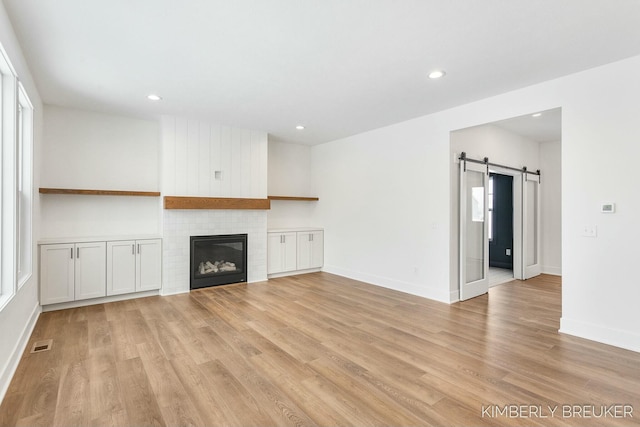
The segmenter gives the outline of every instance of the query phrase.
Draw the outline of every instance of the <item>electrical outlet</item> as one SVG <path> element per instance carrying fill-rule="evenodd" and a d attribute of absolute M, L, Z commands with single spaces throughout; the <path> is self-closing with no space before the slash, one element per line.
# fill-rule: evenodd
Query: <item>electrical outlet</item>
<path fill-rule="evenodd" d="M 511 256 L 511 249 L 507 248 L 509 249 L 506 249 L 506 256 Z"/>
<path fill-rule="evenodd" d="M 582 231 L 582 236 L 585 237 L 597 237 L 597 226 L 593 225 L 584 225 Z"/>

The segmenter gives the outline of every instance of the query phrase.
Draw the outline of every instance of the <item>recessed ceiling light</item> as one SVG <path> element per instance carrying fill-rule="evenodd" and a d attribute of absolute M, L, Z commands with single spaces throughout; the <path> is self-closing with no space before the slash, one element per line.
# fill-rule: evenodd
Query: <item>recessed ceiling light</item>
<path fill-rule="evenodd" d="M 428 77 L 431 79 L 437 79 L 442 77 L 445 76 L 446 73 L 442 70 L 434 70 L 428 74 Z"/>
<path fill-rule="evenodd" d="M 532 117 L 539 117 L 543 114 L 541 113 L 536 113 L 532 114 Z"/>
<path fill-rule="evenodd" d="M 305 126 L 301 125 L 297 125 L 295 128 L 298 130 L 304 130 L 305 128 Z"/>
<path fill-rule="evenodd" d="M 146 97 L 150 100 L 153 101 L 158 101 L 163 100 L 161 99 L 163 98 L 158 95 L 154 94 L 150 94 Z"/>

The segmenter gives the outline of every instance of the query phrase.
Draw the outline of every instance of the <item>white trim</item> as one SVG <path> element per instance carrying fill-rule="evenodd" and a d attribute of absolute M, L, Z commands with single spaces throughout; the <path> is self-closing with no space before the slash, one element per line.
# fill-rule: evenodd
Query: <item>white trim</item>
<path fill-rule="evenodd" d="M 579 321 L 562 317 L 560 320 L 560 327 L 559 332 L 562 333 L 622 348 L 637 352 L 640 352 L 640 334 L 634 333 L 630 331 L 604 327 L 599 325 Z"/>
<path fill-rule="evenodd" d="M 4 74 L 10 74 L 14 76 L 17 76 L 17 74 L 14 67 L 10 60 L 8 55 L 2 45 L 1 43 L 0 45 L 0 59 L 4 59 L 4 63 L 0 61 L 0 72 Z"/>
<path fill-rule="evenodd" d="M 267 278 L 270 279 L 290 276 L 310 273 L 323 271 L 322 270 L 321 268 L 310 268 L 312 269 L 298 270 L 293 270 L 285 272 L 278 273 L 268 274 Z"/>
<path fill-rule="evenodd" d="M 460 302 L 460 294 L 459 289 L 454 289 L 449 292 L 449 299 L 448 303 L 452 304 L 458 302 Z"/>
<path fill-rule="evenodd" d="M 34 150 L 34 107 L 22 83 L 18 79 L 18 94 L 17 98 L 19 111 L 22 111 L 18 124 L 16 143 L 16 195 L 15 204 L 17 212 L 15 222 L 16 277 L 18 290 L 31 278 L 34 266 L 33 222 L 34 180 L 33 156 Z M 21 194 L 25 195 L 28 200 L 21 200 Z M 26 224 L 26 229 L 23 230 L 23 224 Z M 21 232 L 25 231 L 24 236 Z"/>
<path fill-rule="evenodd" d="M 166 296 L 182 294 L 189 293 L 190 289 L 177 288 L 165 289 L 163 288 L 160 293 L 161 296 Z"/>
<path fill-rule="evenodd" d="M 369 284 L 386 288 L 425 298 L 448 304 L 450 303 L 450 296 L 448 291 L 444 293 L 441 289 L 431 286 L 414 284 L 385 277 L 327 265 L 324 265 L 322 271 L 355 280 L 361 281 Z"/>
<path fill-rule="evenodd" d="M 0 117 L 2 132 L 0 139 L 2 147 L 1 154 L 1 165 L 0 170 L 2 181 L 0 208 L 1 210 L 0 257 L 2 265 L 1 274 L 0 294 L 10 296 L 15 294 L 17 290 L 17 276 L 16 231 L 16 216 L 17 212 L 16 203 L 16 151 L 18 92 L 18 81 L 15 73 L 10 74 L 5 71 L 12 68 L 6 57 L 0 59 L 0 84 L 2 88 L 0 100 L 2 104 Z"/>
<path fill-rule="evenodd" d="M 150 290 L 152 291 L 139 292 L 109 296 L 90 299 L 76 301 L 72 301 L 42 306 L 42 311 L 46 312 L 64 309 L 81 307 L 112 302 L 141 298 L 152 296 L 159 296 L 160 294 L 159 290 Z"/>
<path fill-rule="evenodd" d="M 545 274 L 553 275 L 558 276 L 562 276 L 562 271 L 561 267 L 543 265 L 542 268 L 542 273 Z"/>
<path fill-rule="evenodd" d="M 0 372 L 0 402 L 3 400 L 13 377 L 21 360 L 23 354 L 29 342 L 39 316 L 41 312 L 40 305 L 36 303 L 28 321 L 26 323 L 19 338 L 14 347 L 10 357 Z"/>
<path fill-rule="evenodd" d="M 11 293 L 2 293 L 2 288 L 0 288 L 0 311 L 2 311 L 9 303 L 14 297 L 15 296 L 15 292 Z"/>

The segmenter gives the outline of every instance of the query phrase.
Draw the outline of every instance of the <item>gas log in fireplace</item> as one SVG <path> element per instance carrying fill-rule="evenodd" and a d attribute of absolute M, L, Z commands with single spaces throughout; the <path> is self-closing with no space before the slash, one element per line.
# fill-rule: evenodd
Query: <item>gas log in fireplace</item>
<path fill-rule="evenodd" d="M 195 289 L 247 281 L 247 234 L 237 234 L 235 235 L 191 236 L 191 258 L 190 289 Z"/>

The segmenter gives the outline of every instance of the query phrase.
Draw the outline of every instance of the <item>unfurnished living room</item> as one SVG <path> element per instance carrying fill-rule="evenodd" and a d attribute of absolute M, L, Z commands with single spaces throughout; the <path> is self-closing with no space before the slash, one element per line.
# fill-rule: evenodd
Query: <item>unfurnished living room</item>
<path fill-rule="evenodd" d="M 640 425 L 640 287 L 635 280 L 640 199 L 632 178 L 640 152 L 640 3 L 636 0 L 404 0 L 124 1 L 0 0 L 0 400 L 0 426 L 370 426 L 619 426 Z"/>

